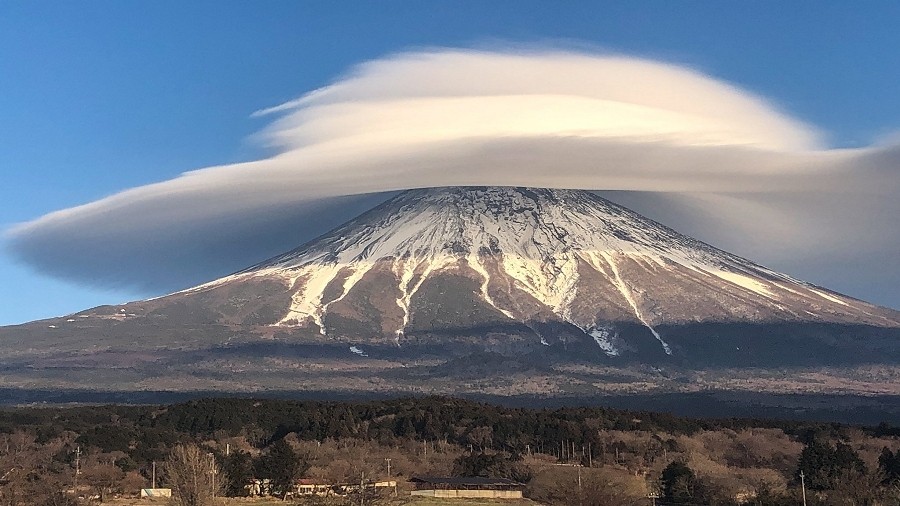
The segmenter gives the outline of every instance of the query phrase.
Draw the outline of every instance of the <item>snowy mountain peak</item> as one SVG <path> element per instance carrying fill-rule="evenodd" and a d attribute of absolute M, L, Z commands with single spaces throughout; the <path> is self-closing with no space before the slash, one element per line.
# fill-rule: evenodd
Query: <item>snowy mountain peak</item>
<path fill-rule="evenodd" d="M 406 191 L 382 205 L 311 243 L 257 267 L 297 267 L 308 262 L 350 262 L 371 261 L 389 257 L 437 258 L 444 255 L 457 256 L 465 254 L 502 254 L 534 259 L 552 258 L 571 250 L 637 252 L 675 247 L 684 250 L 704 249 L 704 245 L 586 191 L 498 187 L 464 187 Z"/>
<path fill-rule="evenodd" d="M 677 351 L 666 339 L 664 327 L 701 322 L 850 322 L 877 325 L 898 325 L 897 314 L 785 276 L 690 238 L 587 191 L 499 187 L 457 187 L 408 190 L 306 245 L 241 272 L 188 291 L 201 291 L 248 279 L 279 279 L 290 293 L 290 307 L 275 325 L 282 327 L 315 327 L 324 335 L 368 334 L 390 336 L 399 346 L 409 330 L 517 325 L 533 332 L 540 343 L 548 345 L 559 336 L 548 335 L 547 324 L 568 326 L 595 342 L 599 352 L 614 357 L 641 347 L 637 341 L 650 339 L 660 352 L 670 356 Z"/>

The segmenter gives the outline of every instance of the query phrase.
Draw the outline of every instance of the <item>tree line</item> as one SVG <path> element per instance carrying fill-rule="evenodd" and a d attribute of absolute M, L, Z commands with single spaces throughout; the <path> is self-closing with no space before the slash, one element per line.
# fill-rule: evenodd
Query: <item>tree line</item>
<path fill-rule="evenodd" d="M 597 442 L 597 430 L 660 431 L 672 434 L 690 434 L 703 430 L 755 428 L 777 428 L 793 435 L 839 431 L 842 424 L 762 419 L 705 419 L 681 417 L 665 413 L 630 411 L 599 407 L 575 407 L 551 409 L 512 408 L 452 398 L 434 396 L 364 402 L 334 402 L 211 398 L 164 406 L 128 406 L 118 405 L 54 408 L 7 408 L 0 410 L 0 433 L 9 433 L 20 428 L 32 428 L 40 441 L 48 441 L 64 431 L 79 433 L 78 443 L 108 451 L 121 450 L 137 461 L 160 459 L 163 455 L 156 450 L 199 436 L 247 434 L 261 448 L 293 432 L 305 440 L 354 438 L 368 440 L 413 439 L 431 441 L 442 440 L 459 444 L 519 453 L 540 448 L 548 453 L 565 441 L 578 447 Z M 874 435 L 900 436 L 900 427 L 884 424 L 863 430 Z"/>
<path fill-rule="evenodd" d="M 209 485 L 225 495 L 244 495 L 251 479 L 267 479 L 272 493 L 283 496 L 310 468 L 358 447 L 364 456 L 373 449 L 395 452 L 395 466 L 405 472 L 423 467 L 420 453 L 442 452 L 443 463 L 428 462 L 434 472 L 467 476 L 506 477 L 525 483 L 540 482 L 535 462 L 556 462 L 593 467 L 623 468 L 633 475 L 643 473 L 659 481 L 661 501 L 673 504 L 725 504 L 734 493 L 709 480 L 710 471 L 688 461 L 694 439 L 716 442 L 716 433 L 727 447 L 715 456 L 736 469 L 772 469 L 783 476 L 791 490 L 758 488 L 757 505 L 777 505 L 790 501 L 802 476 L 811 493 L 810 504 L 839 488 L 855 487 L 883 491 L 900 486 L 900 446 L 884 447 L 876 461 L 865 462 L 848 442 L 853 437 L 892 441 L 900 437 L 900 429 L 884 423 L 876 427 L 852 427 L 839 424 L 757 419 L 697 419 L 666 414 L 595 407 L 572 407 L 552 409 L 512 408 L 447 397 L 436 396 L 360 402 L 304 401 L 210 398 L 169 405 L 130 406 L 124 405 L 23 408 L 3 408 L 0 415 L 0 475 L 0 506 L 19 504 L 14 502 L 32 491 L 63 490 L 79 479 L 92 485 L 101 498 L 126 483 L 148 483 L 154 463 L 170 462 L 176 448 L 202 448 L 203 466 L 215 466 L 217 483 Z M 320 474 L 332 473 L 337 478 L 361 471 L 350 462 L 344 470 L 317 469 Z M 799 445 L 795 453 L 782 455 L 772 449 L 787 442 Z M 225 450 L 230 440 L 241 441 L 246 447 Z M 731 448 L 742 437 L 747 450 Z M 768 447 L 762 451 L 751 448 L 762 440 Z M 741 455 L 752 450 L 769 456 Z M 321 447 L 329 454 L 313 455 Z M 79 465 L 83 474 L 71 474 Z"/>

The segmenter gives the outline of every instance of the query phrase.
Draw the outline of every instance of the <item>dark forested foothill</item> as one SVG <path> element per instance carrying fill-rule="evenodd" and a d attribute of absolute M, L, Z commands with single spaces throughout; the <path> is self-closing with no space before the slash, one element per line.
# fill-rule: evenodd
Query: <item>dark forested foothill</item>
<path fill-rule="evenodd" d="M 576 489 L 582 504 L 644 504 L 649 493 L 659 492 L 661 504 L 788 504 L 799 491 L 802 470 L 811 505 L 840 500 L 860 500 L 856 504 L 895 504 L 885 501 L 900 498 L 900 439 L 897 428 L 885 424 L 875 427 L 754 419 L 692 419 L 661 413 L 626 411 L 597 407 L 545 409 L 511 408 L 445 397 L 425 397 L 361 402 L 333 402 L 238 399 L 205 399 L 164 406 L 125 406 L 25 407 L 0 409 L 0 496 L 4 505 L 35 504 L 65 490 L 106 498 L 118 494 L 132 494 L 151 483 L 154 467 L 158 484 L 167 484 L 166 464 L 175 448 L 195 447 L 215 461 L 221 492 L 230 497 L 263 492 L 287 498 L 301 479 L 321 483 L 359 483 L 361 479 L 394 479 L 402 482 L 414 475 L 503 477 L 526 485 L 526 495 L 546 504 L 567 504 Z M 253 481 L 266 484 L 259 490 L 247 486 Z M 81 471 L 77 482 L 73 472 L 77 465 Z"/>

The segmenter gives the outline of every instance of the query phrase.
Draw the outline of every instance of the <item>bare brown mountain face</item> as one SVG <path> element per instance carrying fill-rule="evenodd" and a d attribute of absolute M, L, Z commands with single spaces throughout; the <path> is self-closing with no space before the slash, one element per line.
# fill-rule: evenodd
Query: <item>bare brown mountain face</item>
<path fill-rule="evenodd" d="M 448 392 L 471 391 L 555 394 L 651 390 L 728 387 L 728 377 L 779 378 L 822 372 L 826 379 L 803 379 L 813 390 L 872 389 L 891 394 L 900 359 L 900 312 L 870 304 L 786 276 L 692 239 L 586 191 L 488 187 L 409 190 L 298 249 L 221 279 L 158 299 L 101 307 L 60 318 L 0 328 L 0 350 L 7 385 L 73 386 L 121 389 L 207 389 L 218 390 L 295 389 Z"/>

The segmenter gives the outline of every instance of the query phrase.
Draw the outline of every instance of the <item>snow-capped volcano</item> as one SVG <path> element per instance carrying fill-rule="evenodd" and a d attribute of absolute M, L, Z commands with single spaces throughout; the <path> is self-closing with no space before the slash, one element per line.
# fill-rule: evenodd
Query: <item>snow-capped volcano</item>
<path fill-rule="evenodd" d="M 698 324 L 784 324 L 797 322 L 900 327 L 900 315 L 894 311 L 874 306 L 780 274 L 686 236 L 587 191 L 490 187 L 407 190 L 376 208 L 305 245 L 246 270 L 172 296 L 178 298 L 219 291 L 247 282 L 277 282 L 291 298 L 269 324 L 278 328 L 314 329 L 322 335 L 372 342 L 391 340 L 399 347 L 412 334 L 500 332 L 547 346 L 573 340 L 579 334 L 593 341 L 596 351 L 609 357 L 649 350 L 654 345 L 661 354 L 676 355 L 688 348 L 678 343 L 684 337 L 672 330 Z"/>
<path fill-rule="evenodd" d="M 5 381 L 30 388 L 65 389 L 148 390 L 382 392 L 559 396 L 617 393 L 695 391 L 699 389 L 897 393 L 897 366 L 900 362 L 900 314 L 780 274 L 686 236 L 586 191 L 476 187 L 409 190 L 297 249 L 210 283 L 155 299 L 99 307 L 63 317 L 0 328 L 0 353 Z"/>

